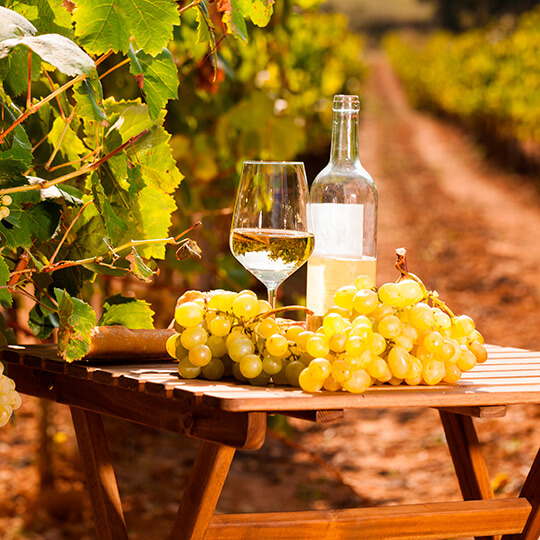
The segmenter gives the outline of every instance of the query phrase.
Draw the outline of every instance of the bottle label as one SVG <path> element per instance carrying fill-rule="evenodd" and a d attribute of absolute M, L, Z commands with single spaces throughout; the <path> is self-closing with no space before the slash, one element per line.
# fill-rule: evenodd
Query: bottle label
<path fill-rule="evenodd" d="M 360 204 L 316 203 L 310 203 L 309 207 L 315 238 L 314 256 L 344 258 L 356 258 L 363 256 L 363 233 L 364 205 Z"/>

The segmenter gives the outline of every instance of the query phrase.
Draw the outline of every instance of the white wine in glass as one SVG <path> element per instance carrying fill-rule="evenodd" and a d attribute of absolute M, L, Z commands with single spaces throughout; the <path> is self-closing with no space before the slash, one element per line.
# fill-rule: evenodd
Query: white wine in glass
<path fill-rule="evenodd" d="M 308 222 L 307 206 L 308 189 L 303 162 L 280 162 L 248 161 L 243 164 L 241 177 L 234 208 L 230 240 L 230 247 L 233 254 L 242 265 L 267 287 L 269 304 L 274 308 L 277 289 L 281 283 L 307 261 L 314 248 L 314 237 Z"/>

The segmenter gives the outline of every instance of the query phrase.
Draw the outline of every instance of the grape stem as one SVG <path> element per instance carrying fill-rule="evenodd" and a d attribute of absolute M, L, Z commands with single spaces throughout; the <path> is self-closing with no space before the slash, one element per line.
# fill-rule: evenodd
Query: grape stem
<path fill-rule="evenodd" d="M 250 320 L 248 324 L 252 324 L 259 319 L 263 319 L 276 314 L 289 311 L 303 311 L 309 315 L 313 314 L 312 310 L 304 306 L 296 305 L 292 305 L 273 309 L 257 315 Z"/>
<path fill-rule="evenodd" d="M 413 280 L 419 284 L 422 290 L 425 299 L 431 302 L 432 305 L 439 308 L 453 318 L 455 315 L 452 311 L 443 301 L 439 299 L 437 292 L 428 290 L 426 286 L 418 276 L 408 271 L 408 268 L 406 256 L 407 253 L 406 248 L 399 248 L 395 250 L 396 256 L 396 269 L 400 272 L 400 276 L 397 281 L 400 281 L 404 279 L 409 279 Z"/>

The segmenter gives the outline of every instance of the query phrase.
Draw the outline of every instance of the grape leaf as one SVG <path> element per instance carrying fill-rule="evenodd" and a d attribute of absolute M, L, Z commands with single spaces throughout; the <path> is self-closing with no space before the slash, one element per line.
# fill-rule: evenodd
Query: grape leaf
<path fill-rule="evenodd" d="M 273 8 L 274 0 L 238 0 L 240 10 L 244 17 L 249 17 L 253 23 L 260 27 L 266 26 L 270 20 L 273 12 Z"/>
<path fill-rule="evenodd" d="M 55 307 L 48 297 L 44 295 L 40 299 L 40 304 L 36 303 L 29 313 L 28 325 L 34 335 L 39 339 L 47 339 L 59 325 L 59 318 Z"/>
<path fill-rule="evenodd" d="M 56 299 L 58 303 L 59 322 L 57 346 L 59 353 L 65 361 L 70 362 L 84 357 L 90 348 L 92 328 L 95 326 L 95 313 L 91 306 L 78 298 L 71 296 L 64 290 L 55 287 L 54 291 Z"/>
<path fill-rule="evenodd" d="M 104 53 L 111 49 L 116 52 L 128 52 L 130 44 L 130 37 L 134 38 L 137 45 L 150 55 L 158 55 L 172 37 L 173 26 L 180 24 L 177 6 L 173 0 L 161 0 L 157 2 L 150 0 L 78 0 L 74 18 L 76 25 L 76 34 L 87 51 L 94 54 Z"/>
<path fill-rule="evenodd" d="M 12 304 L 13 299 L 10 291 L 6 288 L 4 288 L 7 284 L 10 277 L 10 273 L 9 268 L 3 257 L 0 254 L 0 304 L 5 308 L 10 308 Z"/>
<path fill-rule="evenodd" d="M 43 201 L 21 211 L 19 219 L 21 226 L 30 231 L 36 239 L 44 242 L 50 240 L 57 232 L 60 222 L 61 217 L 60 206 L 53 202 L 47 201 Z"/>
<path fill-rule="evenodd" d="M 12 38 L 18 38 L 22 36 L 30 36 L 35 34 L 37 30 L 26 18 L 16 12 L 0 6 L 0 41 Z"/>
<path fill-rule="evenodd" d="M 104 310 L 98 322 L 98 325 L 106 326 L 113 325 L 122 325 L 131 329 L 154 329 L 153 319 L 154 313 L 148 302 L 120 295 L 115 295 L 105 300 L 104 305 Z"/>
<path fill-rule="evenodd" d="M 85 155 L 88 151 L 81 140 L 73 130 L 69 124 L 66 128 L 66 123 L 61 116 L 57 116 L 54 121 L 52 127 L 49 132 L 49 141 L 55 148 L 60 144 L 59 149 L 69 162 L 77 161 L 80 157 Z"/>
<path fill-rule="evenodd" d="M 223 12 L 222 19 L 229 33 L 230 33 L 241 40 L 247 43 L 247 29 L 243 14 L 240 8 L 240 0 L 218 0 L 217 8 L 219 12 Z"/>
<path fill-rule="evenodd" d="M 0 159 L 7 159 L 13 158 L 21 163 L 20 168 L 21 171 L 29 168 L 32 161 L 32 146 L 25 130 L 23 126 L 19 124 L 15 129 L 5 137 L 2 145 L 3 151 L 0 152 Z M 10 124 L 14 122 L 18 116 L 12 108 L 0 96 L 0 106 L 4 113 L 4 120 L 6 124 Z"/>
<path fill-rule="evenodd" d="M 139 202 L 142 220 L 141 226 L 146 235 L 146 238 L 166 238 L 171 224 L 171 214 L 175 211 L 177 207 L 173 196 L 153 186 L 147 186 L 141 191 Z M 151 244 L 140 248 L 141 255 L 146 258 L 154 257 L 163 259 L 165 255 L 165 246 L 161 244 Z"/>
<path fill-rule="evenodd" d="M 47 62 L 54 66 L 63 73 L 69 76 L 75 76 L 83 74 L 88 74 L 95 66 L 94 61 L 79 47 L 71 40 L 59 34 L 46 34 L 38 36 L 27 36 L 20 38 L 11 38 L 0 42 L 0 58 L 7 56 L 12 48 L 20 44 L 25 45 Z"/>
<path fill-rule="evenodd" d="M 73 32 L 70 14 L 61 1 L 55 0 L 17 0 L 12 3 L 13 9 L 30 21 L 36 25 L 40 34 L 51 33 L 59 33 L 71 39 L 73 36 Z"/>
<path fill-rule="evenodd" d="M 171 54 L 167 49 L 163 49 L 159 55 L 153 57 L 141 50 L 133 53 L 130 57 L 131 62 L 130 67 L 130 72 L 138 77 L 139 84 L 144 94 L 148 107 L 148 111 L 152 120 L 157 119 L 160 111 L 165 105 L 169 99 L 176 99 L 178 96 L 178 73 Z M 136 59 L 138 63 L 133 63 L 133 55 Z"/>
<path fill-rule="evenodd" d="M 74 85 L 74 98 L 77 104 L 79 115 L 86 119 L 97 122 L 102 126 L 107 126 L 108 122 L 107 115 L 100 106 L 103 99 L 102 87 L 97 75 L 95 68 L 86 79 Z"/>
<path fill-rule="evenodd" d="M 196 16 L 197 26 L 197 43 L 204 43 L 208 42 L 213 49 L 215 45 L 215 32 L 214 34 L 215 27 L 212 21 L 209 16 L 204 3 L 197 5 L 197 12 Z"/>

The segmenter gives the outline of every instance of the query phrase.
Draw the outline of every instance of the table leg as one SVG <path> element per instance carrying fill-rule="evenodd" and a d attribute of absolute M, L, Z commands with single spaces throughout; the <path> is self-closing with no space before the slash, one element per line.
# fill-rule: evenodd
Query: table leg
<path fill-rule="evenodd" d="M 126 524 L 121 505 L 121 501 L 109 452 L 101 415 L 93 412 L 74 407 L 70 407 L 83 468 L 85 473 L 87 488 L 91 501 L 97 533 L 99 540 L 128 540 Z"/>
<path fill-rule="evenodd" d="M 442 410 L 439 410 L 441 420 L 462 494 L 464 500 L 494 499 L 494 496 L 486 466 L 481 450 L 476 431 L 471 417 Z M 499 537 L 488 536 L 490 537 L 477 537 L 477 540 L 494 540 Z"/>
<path fill-rule="evenodd" d="M 170 534 L 169 540 L 202 540 L 205 535 L 213 514 L 236 450 L 231 447 L 202 441 L 177 513 L 174 525 Z"/>
<path fill-rule="evenodd" d="M 526 498 L 532 506 L 531 512 L 522 534 L 507 535 L 503 536 L 503 540 L 538 540 L 540 537 L 540 450 L 539 450 L 521 491 L 520 496 Z"/>

